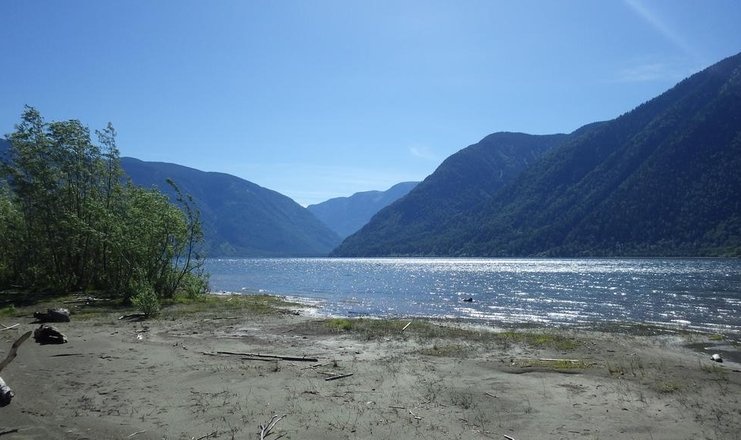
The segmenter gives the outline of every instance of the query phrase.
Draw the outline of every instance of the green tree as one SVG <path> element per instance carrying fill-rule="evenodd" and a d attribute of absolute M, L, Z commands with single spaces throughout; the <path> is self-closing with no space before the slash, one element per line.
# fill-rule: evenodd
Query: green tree
<path fill-rule="evenodd" d="M 11 144 L 10 159 L 2 168 L 5 185 L 0 192 L 0 242 L 7 251 L 0 259 L 0 281 L 4 286 L 15 284 L 34 289 L 82 290 L 97 289 L 116 292 L 128 300 L 145 290 L 150 297 L 152 291 L 158 299 L 172 296 L 183 286 L 206 285 L 199 251 L 203 238 L 199 213 L 190 198 L 182 194 L 172 181 L 177 195 L 176 205 L 160 192 L 136 187 L 123 181 L 115 130 L 111 124 L 97 134 L 99 145 L 92 143 L 89 129 L 76 120 L 46 123 L 36 109 L 27 106 L 16 129 L 8 138 Z"/>

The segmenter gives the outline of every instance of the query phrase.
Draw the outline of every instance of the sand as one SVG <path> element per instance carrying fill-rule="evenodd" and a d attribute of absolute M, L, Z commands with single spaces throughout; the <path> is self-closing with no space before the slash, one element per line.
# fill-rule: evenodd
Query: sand
<path fill-rule="evenodd" d="M 160 319 L 135 322 L 117 319 L 121 312 L 90 313 L 57 326 L 70 340 L 64 345 L 38 345 L 31 339 L 21 346 L 18 357 L 0 374 L 17 394 L 9 406 L 0 409 L 0 432 L 18 430 L 1 436 L 5 439 L 257 439 L 273 416 L 280 417 L 265 437 L 269 439 L 517 439 L 741 439 L 741 365 L 734 362 L 713 363 L 706 347 L 723 345 L 725 357 L 738 356 L 738 344 L 704 335 L 639 328 L 625 332 L 588 330 L 521 329 L 526 335 L 558 335 L 575 346 L 565 348 L 523 340 L 490 339 L 491 329 L 448 322 L 417 323 L 402 331 L 403 322 L 380 332 L 342 330 L 306 313 L 200 312 L 164 315 Z M 19 335 L 38 326 L 20 310 L 20 316 L 0 318 L 2 325 L 22 324 L 16 328 L 0 331 L 0 360 Z M 316 362 L 291 361 L 216 354 L 221 351 L 318 358 Z M 325 378 L 352 374 L 329 382 Z"/>

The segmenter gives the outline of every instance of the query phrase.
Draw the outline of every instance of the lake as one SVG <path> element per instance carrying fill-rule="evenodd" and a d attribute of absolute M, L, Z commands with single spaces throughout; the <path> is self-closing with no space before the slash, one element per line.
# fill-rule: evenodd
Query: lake
<path fill-rule="evenodd" d="M 211 289 L 216 291 L 277 294 L 317 306 L 317 313 L 332 316 L 430 317 L 460 318 L 498 323 L 533 323 L 549 325 L 590 325 L 608 322 L 629 322 L 667 325 L 702 330 L 741 334 L 741 260 L 733 259 L 465 259 L 409 258 L 365 259 L 287 258 L 283 259 L 209 259 L 206 266 L 211 275 Z"/>

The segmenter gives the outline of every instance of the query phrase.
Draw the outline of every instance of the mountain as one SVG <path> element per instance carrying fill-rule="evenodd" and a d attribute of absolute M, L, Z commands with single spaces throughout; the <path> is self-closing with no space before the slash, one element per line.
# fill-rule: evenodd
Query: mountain
<path fill-rule="evenodd" d="M 405 198 L 378 213 L 362 230 L 346 239 L 332 254 L 340 256 L 421 255 L 470 256 L 700 256 L 741 255 L 741 166 L 741 53 L 689 77 L 658 97 L 613 120 L 586 126 L 556 141 L 557 145 L 496 187 L 491 187 L 491 176 L 500 174 L 499 163 L 489 164 L 492 147 L 474 149 L 462 168 L 461 151 L 452 156 Z M 469 176 L 461 174 L 478 162 L 481 166 Z"/>
<path fill-rule="evenodd" d="M 134 184 L 145 187 L 155 187 L 174 198 L 173 189 L 165 182 L 169 177 L 177 184 L 183 193 L 191 195 L 200 211 L 204 229 L 208 256 L 246 256 L 253 257 L 326 256 L 342 239 L 305 209 L 286 196 L 231 175 L 221 173 L 205 172 L 171 163 L 147 162 L 132 158 L 123 157 L 121 161 L 122 167 Z M 6 139 L 0 139 L 0 159 L 6 155 L 10 145 Z"/>
<path fill-rule="evenodd" d="M 349 197 L 340 197 L 331 199 L 321 203 L 308 206 L 307 209 L 328 226 L 343 239 L 359 230 L 363 226 L 381 209 L 407 194 L 416 186 L 419 182 L 404 182 L 395 185 L 385 191 L 376 191 L 358 192 Z"/>
<path fill-rule="evenodd" d="M 171 163 L 147 162 L 125 156 L 122 160 L 122 167 L 134 184 L 145 187 L 156 187 L 172 197 L 173 192 L 165 180 L 171 178 L 185 194 L 190 194 L 200 210 L 206 239 L 208 256 L 324 256 L 340 242 L 340 238 L 305 209 L 288 197 L 245 180 L 227 174 L 202 171 Z"/>
<path fill-rule="evenodd" d="M 347 238 L 339 248 L 332 253 L 336 255 L 427 255 L 426 245 L 437 241 L 450 230 L 450 224 L 460 218 L 472 216 L 502 188 L 545 152 L 562 142 L 569 135 L 560 134 L 542 136 L 506 132 L 489 135 L 476 144 L 469 146 L 447 158 L 437 169 L 405 197 L 382 210 L 362 229 L 356 234 Z"/>

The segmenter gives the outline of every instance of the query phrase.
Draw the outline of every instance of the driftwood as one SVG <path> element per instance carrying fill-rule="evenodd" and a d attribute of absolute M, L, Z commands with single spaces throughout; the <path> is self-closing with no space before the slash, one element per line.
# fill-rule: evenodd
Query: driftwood
<path fill-rule="evenodd" d="M 290 361 L 313 362 L 318 362 L 317 358 L 300 357 L 290 356 L 273 355 L 254 353 L 245 353 L 225 351 L 217 351 L 216 353 L 220 355 L 226 355 L 241 356 L 249 358 L 261 358 L 276 359 Z"/>
<path fill-rule="evenodd" d="M 40 344 L 63 344 L 67 342 L 66 336 L 53 326 L 42 325 L 33 332 L 35 341 Z"/>
<path fill-rule="evenodd" d="M 23 342 L 30 337 L 31 333 L 30 331 L 24 334 L 13 343 L 9 352 L 5 359 L 0 364 L 0 372 L 17 356 L 17 351 L 19 347 Z M 0 407 L 8 406 L 14 396 L 14 392 L 4 381 L 0 376 Z"/>
<path fill-rule="evenodd" d="M 62 308 L 57 308 L 55 309 L 47 309 L 47 312 L 44 313 L 40 312 L 34 312 L 34 317 L 37 321 L 42 323 L 49 322 L 70 322 L 70 313 L 68 309 Z"/>
<path fill-rule="evenodd" d="M 20 324 L 18 323 L 10 326 L 6 326 L 2 324 L 0 324 L 0 326 L 3 328 L 0 328 L 0 331 L 8 330 L 19 326 Z"/>
<path fill-rule="evenodd" d="M 325 378 L 325 381 L 331 381 L 340 379 L 352 376 L 354 374 L 352 373 L 347 373 L 349 374 L 344 374 L 332 376 Z"/>
<path fill-rule="evenodd" d="M 135 313 L 123 315 L 118 318 L 118 320 L 142 320 L 146 318 L 146 314 L 141 312 L 137 312 Z"/>
<path fill-rule="evenodd" d="M 404 331 L 411 325 L 412 321 L 409 322 L 403 327 L 401 331 L 403 332 Z"/>
<path fill-rule="evenodd" d="M 260 439 L 263 440 L 269 435 L 270 435 L 272 430 L 278 422 L 286 416 L 286 415 L 281 416 L 273 415 L 267 425 L 260 425 Z"/>
<path fill-rule="evenodd" d="M 0 436 L 19 432 L 19 430 L 18 428 L 15 428 L 6 430 L 0 432 Z"/>
<path fill-rule="evenodd" d="M 13 343 L 9 352 L 5 359 L 0 363 L 0 372 L 16 357 L 18 348 L 22 343 L 30 337 L 31 333 L 32 332 L 28 331 L 20 337 Z"/>

